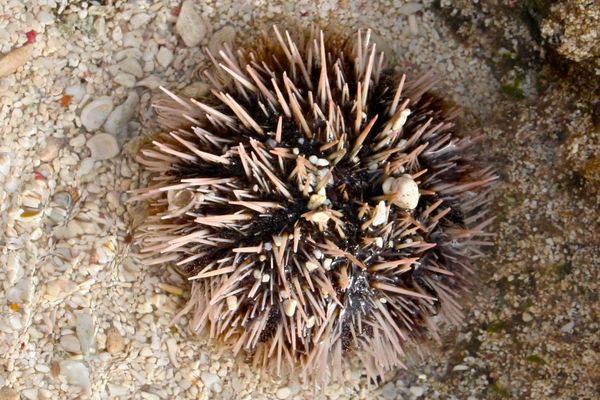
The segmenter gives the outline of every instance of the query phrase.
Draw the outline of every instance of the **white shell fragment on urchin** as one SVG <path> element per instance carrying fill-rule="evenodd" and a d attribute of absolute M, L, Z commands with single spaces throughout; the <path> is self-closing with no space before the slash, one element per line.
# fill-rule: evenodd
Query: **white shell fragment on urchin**
<path fill-rule="evenodd" d="M 412 210 L 417 207 L 420 196 L 418 185 L 410 175 L 405 174 L 397 178 L 390 177 L 383 182 L 382 189 L 385 194 L 392 194 L 393 198 L 392 203 L 401 208 Z"/>
<path fill-rule="evenodd" d="M 208 54 L 215 68 L 203 72 L 211 89 L 202 99 L 182 98 L 164 88 L 165 96 L 154 105 L 165 130 L 140 150 L 138 160 L 149 173 L 149 186 L 133 191 L 132 201 L 146 201 L 147 216 L 135 233 L 143 261 L 150 265 L 172 264 L 192 281 L 190 324 L 198 331 L 205 329 L 235 352 L 248 351 L 258 363 L 280 375 L 297 368 L 305 379 L 325 383 L 341 376 L 349 354 L 356 353 L 372 379 L 403 365 L 410 350 L 439 335 L 439 324 L 461 322 L 460 294 L 491 219 L 484 219 L 488 185 L 496 179 L 491 169 L 483 169 L 465 152 L 472 140 L 455 137 L 452 131 L 457 112 L 429 90 L 436 80 L 429 74 L 411 80 L 385 66 L 384 57 L 371 42 L 370 32 L 358 34 L 355 42 L 338 37 L 328 38 L 314 26 L 309 32 L 299 33 L 271 30 L 249 51 L 228 48 Z"/>

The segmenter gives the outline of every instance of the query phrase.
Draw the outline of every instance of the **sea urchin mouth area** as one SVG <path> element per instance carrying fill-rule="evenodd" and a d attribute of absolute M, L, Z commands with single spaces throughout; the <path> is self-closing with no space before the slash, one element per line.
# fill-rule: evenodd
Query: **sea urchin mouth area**
<path fill-rule="evenodd" d="M 237 53 L 226 47 L 218 56 L 209 54 L 217 72 L 207 75 L 214 89 L 208 100 L 183 99 L 165 90 L 174 103 L 164 109 L 189 123 L 187 127 L 156 135 L 152 146 L 142 149 L 138 159 L 150 173 L 149 186 L 138 191 L 134 199 L 147 201 L 149 216 L 136 235 L 143 256 L 149 264 L 175 263 L 193 282 L 191 295 L 192 327 L 226 343 L 234 352 L 247 351 L 266 366 L 277 370 L 299 368 L 306 378 L 327 381 L 340 375 L 347 353 L 357 354 L 372 378 L 404 364 L 405 356 L 428 338 L 437 337 L 440 323 L 459 323 L 462 317 L 460 299 L 472 261 L 480 255 L 480 246 L 486 243 L 484 229 L 490 222 L 485 213 L 487 187 L 495 178 L 489 169 L 482 169 L 465 154 L 471 140 L 453 135 L 455 112 L 429 91 L 435 80 L 428 74 L 412 80 L 385 69 L 384 58 L 367 35 L 358 34 L 356 42 L 328 39 L 315 28 L 303 36 L 275 30 L 253 49 Z"/>

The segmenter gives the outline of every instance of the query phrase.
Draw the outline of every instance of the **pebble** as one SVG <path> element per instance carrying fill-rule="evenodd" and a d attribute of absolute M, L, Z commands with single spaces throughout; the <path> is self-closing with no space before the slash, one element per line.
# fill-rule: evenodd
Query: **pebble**
<path fill-rule="evenodd" d="M 175 27 L 177 32 L 181 37 L 186 46 L 191 47 L 198 45 L 206 35 L 207 31 L 207 23 L 198 12 L 194 9 L 194 1 L 191 0 L 183 1 Z"/>
<path fill-rule="evenodd" d="M 151 16 L 147 14 L 140 13 L 135 15 L 131 18 L 129 22 L 132 29 L 136 30 L 147 25 L 150 20 L 151 20 Z"/>
<path fill-rule="evenodd" d="M 131 57 L 127 57 L 118 64 L 120 70 L 124 72 L 128 73 L 138 78 L 142 78 L 144 73 L 142 67 L 138 61 Z"/>
<path fill-rule="evenodd" d="M 108 133 L 115 135 L 119 135 L 125 131 L 127 124 L 132 118 L 136 110 L 136 108 L 139 102 L 139 97 L 135 91 L 131 91 L 128 95 L 127 99 L 120 105 L 115 108 L 108 117 L 104 125 L 104 130 Z"/>
<path fill-rule="evenodd" d="M 17 71 L 17 70 L 31 59 L 33 52 L 33 44 L 27 44 L 23 46 L 15 49 L 10 52 L 0 59 L 0 77 L 2 77 L 10 75 Z"/>
<path fill-rule="evenodd" d="M 412 395 L 418 398 L 419 397 L 423 395 L 425 391 L 423 387 L 417 386 L 411 386 L 410 389 L 409 389 Z"/>
<path fill-rule="evenodd" d="M 111 328 L 106 331 L 106 349 L 108 353 L 112 354 L 116 354 L 120 353 L 124 350 L 125 346 L 124 340 L 119 331 L 114 328 Z"/>
<path fill-rule="evenodd" d="M 168 48 L 163 46 L 159 50 L 156 56 L 156 58 L 159 64 L 160 65 L 165 68 L 169 66 L 171 63 L 174 57 L 173 52 Z"/>
<path fill-rule="evenodd" d="M 87 145 L 91 152 L 91 157 L 95 160 L 106 160 L 114 157 L 120 153 L 120 149 L 115 137 L 113 135 L 106 133 L 98 133 L 88 140 Z"/>
<path fill-rule="evenodd" d="M 75 386 L 80 388 L 87 393 L 89 393 L 91 385 L 90 379 L 89 372 L 88 368 L 81 362 L 72 360 L 64 360 L 60 362 L 60 375 L 64 376 L 68 384 Z"/>
<path fill-rule="evenodd" d="M 293 299 L 288 299 L 283 302 L 283 306 L 284 312 L 288 317 L 292 317 L 295 313 L 297 305 L 297 300 Z"/>
<path fill-rule="evenodd" d="M 100 128 L 107 118 L 113 109 L 114 105 L 111 97 L 107 96 L 103 96 L 96 99 L 86 105 L 83 109 L 80 116 L 82 125 L 90 132 L 94 131 Z"/>
<path fill-rule="evenodd" d="M 286 387 L 285 387 L 277 390 L 276 395 L 277 398 L 281 400 L 283 400 L 289 398 L 292 394 L 290 389 Z"/>
<path fill-rule="evenodd" d="M 38 21 L 43 24 L 48 24 L 54 21 L 55 18 L 54 15 L 53 15 L 46 11 L 40 11 L 37 16 Z"/>
<path fill-rule="evenodd" d="M 62 336 L 60 339 L 60 344 L 63 349 L 64 350 L 70 353 L 77 354 L 81 354 L 81 345 L 79 341 L 75 335 L 73 335 L 69 334 L 69 335 Z"/>
<path fill-rule="evenodd" d="M 409 2 L 400 6 L 397 10 L 399 14 L 406 15 L 410 15 L 422 10 L 423 8 L 423 4 L 415 2 Z"/>
<path fill-rule="evenodd" d="M 533 316 L 529 313 L 528 312 L 524 312 L 522 315 L 522 318 L 523 322 L 529 322 L 533 320 Z"/>
<path fill-rule="evenodd" d="M 135 76 L 129 73 L 123 72 L 121 72 L 114 76 L 114 82 L 122 86 L 127 87 L 134 87 L 136 83 L 136 79 Z"/>
<path fill-rule="evenodd" d="M 208 94 L 210 90 L 210 86 L 206 83 L 202 82 L 195 82 L 190 85 L 186 87 L 182 90 L 182 95 L 186 97 L 193 98 L 199 98 L 204 96 Z"/>
<path fill-rule="evenodd" d="M 224 44 L 232 45 L 235 40 L 236 34 L 236 30 L 232 26 L 226 25 L 217 31 L 213 33 L 209 41 L 208 47 L 213 55 L 218 54 L 219 50 L 223 47 L 223 43 Z"/>
<path fill-rule="evenodd" d="M 77 288 L 77 284 L 69 280 L 61 278 L 51 280 L 46 284 L 46 288 L 45 295 L 50 301 L 58 300 L 67 296 L 71 293 Z"/>
<path fill-rule="evenodd" d="M 94 327 L 92 315 L 88 312 L 85 311 L 78 313 L 76 320 L 76 331 L 81 347 L 82 352 L 84 355 L 88 355 L 94 346 Z"/>
<path fill-rule="evenodd" d="M 0 400 L 19 400 L 20 397 L 18 393 L 13 389 L 9 387 L 4 387 L 0 389 Z"/>
<path fill-rule="evenodd" d="M 202 372 L 200 376 L 201 379 L 206 388 L 211 389 L 217 385 L 220 384 L 220 378 L 215 374 L 207 372 Z"/>
<path fill-rule="evenodd" d="M 72 101 L 75 103 L 79 103 L 83 98 L 86 93 L 85 87 L 83 85 L 79 84 L 74 84 L 76 85 L 72 85 L 65 88 L 65 94 L 72 96 Z"/>
<path fill-rule="evenodd" d="M 48 162 L 54 160 L 58 156 L 61 146 L 61 141 L 51 136 L 46 142 L 45 146 L 38 154 L 40 161 L 44 162 Z"/>
<path fill-rule="evenodd" d="M 93 170 L 95 161 L 94 158 L 90 157 L 86 157 L 81 161 L 78 171 L 77 169 L 77 174 L 79 177 L 84 176 L 91 172 Z"/>

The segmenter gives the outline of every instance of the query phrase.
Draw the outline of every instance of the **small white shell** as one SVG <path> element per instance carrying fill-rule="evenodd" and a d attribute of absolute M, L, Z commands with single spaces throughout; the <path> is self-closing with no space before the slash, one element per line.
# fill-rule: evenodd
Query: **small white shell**
<path fill-rule="evenodd" d="M 372 221 L 372 225 L 375 226 L 381 225 L 387 222 L 387 209 L 386 205 L 384 201 L 380 201 L 376 207 L 373 217 Z"/>
<path fill-rule="evenodd" d="M 292 317 L 295 313 L 297 305 L 297 300 L 293 299 L 288 299 L 283 302 L 284 313 L 289 317 Z"/>
<path fill-rule="evenodd" d="M 418 185 L 410 175 L 406 174 L 396 178 L 391 177 L 386 179 L 383 183 L 382 187 L 384 194 L 393 194 L 395 195 L 392 203 L 401 208 L 410 210 L 415 209 L 418 204 L 420 196 Z"/>

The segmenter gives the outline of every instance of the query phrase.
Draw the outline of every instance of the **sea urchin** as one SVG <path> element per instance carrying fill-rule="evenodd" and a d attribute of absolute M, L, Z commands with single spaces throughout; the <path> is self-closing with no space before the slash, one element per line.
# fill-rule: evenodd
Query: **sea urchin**
<path fill-rule="evenodd" d="M 371 378 L 402 365 L 408 351 L 420 350 L 429 338 L 436 337 L 441 322 L 459 323 L 462 318 L 460 301 L 473 258 L 478 258 L 489 220 L 485 215 L 488 186 L 495 178 L 490 169 L 482 169 L 464 151 L 474 141 L 452 134 L 457 111 L 430 92 L 435 80 L 429 74 L 413 81 L 385 67 L 383 55 L 371 44 L 369 31 L 354 41 L 336 36 L 328 39 L 317 28 L 295 35 L 275 29 L 263 37 L 253 50 L 233 52 L 227 45 L 217 56 L 208 53 L 216 72 L 206 74 L 213 90 L 203 101 L 183 99 L 165 90 L 172 105 L 159 104 L 157 109 L 181 127 L 155 136 L 152 146 L 142 148 L 139 160 L 150 174 L 150 186 L 139 190 L 135 199 L 148 201 L 148 217 L 138 229 L 137 240 L 149 264 L 175 263 L 192 281 L 191 298 L 187 310 L 193 310 L 191 325 L 195 331 L 206 330 L 236 352 L 248 351 L 263 367 L 298 369 L 306 378 L 324 381 L 338 377 L 349 354 L 357 354 Z"/>

